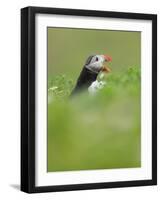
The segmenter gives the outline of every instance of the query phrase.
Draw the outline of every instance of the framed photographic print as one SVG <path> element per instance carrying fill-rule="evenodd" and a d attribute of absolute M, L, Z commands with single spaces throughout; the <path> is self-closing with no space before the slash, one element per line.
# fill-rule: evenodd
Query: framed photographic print
<path fill-rule="evenodd" d="M 154 185 L 157 185 L 157 16 L 153 14 L 143 14 L 101 11 L 35 7 L 21 8 L 21 190 L 30 193 L 75 190 Z"/>

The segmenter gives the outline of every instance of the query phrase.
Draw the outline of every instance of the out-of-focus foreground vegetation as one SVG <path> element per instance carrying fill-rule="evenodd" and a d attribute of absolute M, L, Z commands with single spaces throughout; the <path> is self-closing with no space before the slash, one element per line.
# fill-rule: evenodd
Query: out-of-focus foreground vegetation
<path fill-rule="evenodd" d="M 121 73 L 109 74 L 107 77 L 107 83 L 105 87 L 92 96 L 86 92 L 69 99 L 69 96 L 74 84 L 74 81 L 65 75 L 56 76 L 49 80 L 48 86 L 53 89 L 48 91 L 48 171 L 86 170 L 91 169 L 125 168 L 134 167 L 140 167 L 141 163 L 140 140 L 141 135 L 140 134 L 141 129 L 140 126 L 140 69 L 131 67 Z"/>

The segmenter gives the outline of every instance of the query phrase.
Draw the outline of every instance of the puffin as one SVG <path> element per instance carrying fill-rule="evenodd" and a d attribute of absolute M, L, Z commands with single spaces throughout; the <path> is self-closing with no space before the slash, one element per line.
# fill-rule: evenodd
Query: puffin
<path fill-rule="evenodd" d="M 107 55 L 90 55 L 87 59 L 84 65 L 76 82 L 76 84 L 72 92 L 71 91 L 71 96 L 77 94 L 82 91 L 88 90 L 89 87 L 97 81 L 98 74 L 101 72 L 107 73 L 111 72 L 111 69 L 107 66 L 104 65 L 105 62 L 109 62 L 113 60 L 112 59 L 111 56 Z"/>

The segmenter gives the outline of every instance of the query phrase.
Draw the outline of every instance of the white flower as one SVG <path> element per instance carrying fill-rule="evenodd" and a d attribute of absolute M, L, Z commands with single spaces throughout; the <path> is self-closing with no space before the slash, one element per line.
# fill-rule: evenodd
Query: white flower
<path fill-rule="evenodd" d="M 55 86 L 54 86 L 50 88 L 49 87 L 48 91 L 53 91 L 57 89 L 59 87 Z"/>

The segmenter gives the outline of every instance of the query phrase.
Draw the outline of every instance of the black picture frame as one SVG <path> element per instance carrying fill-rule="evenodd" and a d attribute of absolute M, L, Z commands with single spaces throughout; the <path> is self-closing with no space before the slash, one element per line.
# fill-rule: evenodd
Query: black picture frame
<path fill-rule="evenodd" d="M 47 192 L 53 192 L 73 190 L 98 189 L 105 188 L 128 187 L 134 186 L 138 186 L 157 185 L 157 15 L 152 14 L 129 13 L 104 11 L 86 10 L 65 9 L 57 8 L 32 7 L 21 8 L 21 190 L 28 193 Z M 43 186 L 39 187 L 35 186 L 35 14 L 54 14 L 76 16 L 81 16 L 117 18 L 128 19 L 148 20 L 152 20 L 152 179 L 148 180 L 127 181 L 115 182 L 92 183 L 84 184 L 67 185 L 51 186 Z"/>

